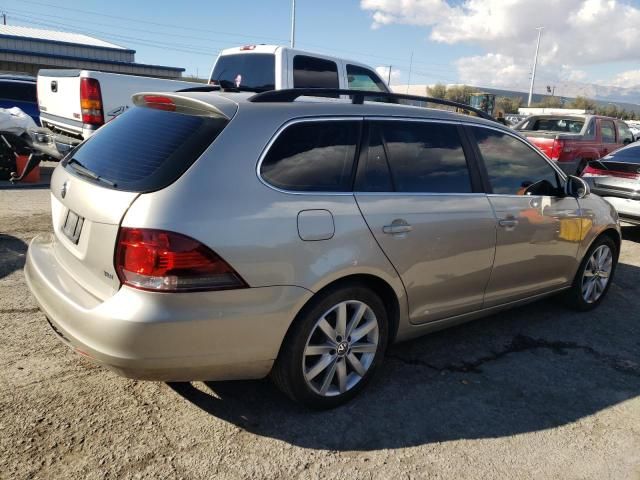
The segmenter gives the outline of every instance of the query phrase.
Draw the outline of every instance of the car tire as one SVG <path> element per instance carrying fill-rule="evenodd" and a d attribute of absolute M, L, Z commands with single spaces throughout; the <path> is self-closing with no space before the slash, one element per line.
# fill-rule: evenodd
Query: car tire
<path fill-rule="evenodd" d="M 597 307 L 604 299 L 612 283 L 618 260 L 618 248 L 614 241 L 608 236 L 604 235 L 595 240 L 584 257 L 578 269 L 571 288 L 565 294 L 565 300 L 570 307 L 579 311 L 588 311 Z"/>
<path fill-rule="evenodd" d="M 383 361 L 388 339 L 388 321 L 386 309 L 380 297 L 367 287 L 357 284 L 348 284 L 321 293 L 302 309 L 296 318 L 285 338 L 280 352 L 271 373 L 272 380 L 287 395 L 292 399 L 314 409 L 328 409 L 336 407 L 355 397 L 369 382 Z"/>

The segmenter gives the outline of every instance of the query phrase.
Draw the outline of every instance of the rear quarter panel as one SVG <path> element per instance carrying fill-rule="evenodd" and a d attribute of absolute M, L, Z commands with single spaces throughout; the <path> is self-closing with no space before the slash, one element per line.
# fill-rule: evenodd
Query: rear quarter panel
<path fill-rule="evenodd" d="M 231 265 L 253 287 L 280 285 L 298 286 L 316 292 L 335 280 L 354 274 L 370 274 L 385 280 L 397 294 L 401 310 L 401 318 L 406 317 L 406 301 L 404 287 L 396 272 L 373 238 L 359 210 L 353 194 L 323 195 L 284 193 L 265 185 L 259 180 L 256 170 L 258 158 L 276 130 L 291 117 L 285 112 L 278 115 L 265 108 L 243 117 L 242 110 L 249 107 L 241 104 L 237 115 L 206 152 L 178 181 L 161 191 L 142 195 L 132 204 L 123 221 L 124 226 L 167 229 L 188 235 L 208 245 Z M 335 233 L 331 239 L 318 241 L 302 241 L 298 232 L 297 216 L 301 210 L 328 209 L 333 215 Z"/>

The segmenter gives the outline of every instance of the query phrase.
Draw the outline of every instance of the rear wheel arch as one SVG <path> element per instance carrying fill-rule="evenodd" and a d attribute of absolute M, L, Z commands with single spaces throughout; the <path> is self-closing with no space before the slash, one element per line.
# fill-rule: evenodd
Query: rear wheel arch
<path fill-rule="evenodd" d="M 294 325 L 298 319 L 309 307 L 312 303 L 329 292 L 352 286 L 362 286 L 374 292 L 383 302 L 387 314 L 388 324 L 388 345 L 393 343 L 398 330 L 400 315 L 400 305 L 399 300 L 392 286 L 380 277 L 369 274 L 352 274 L 347 276 L 337 279 L 324 286 L 310 297 L 299 310 L 294 319 L 289 326 L 285 335 L 281 343 L 280 350 L 287 340 Z"/>

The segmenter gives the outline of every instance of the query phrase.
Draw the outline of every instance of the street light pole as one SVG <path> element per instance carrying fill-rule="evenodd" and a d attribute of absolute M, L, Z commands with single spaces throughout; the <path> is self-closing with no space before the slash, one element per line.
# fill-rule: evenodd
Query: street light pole
<path fill-rule="evenodd" d="M 291 33 L 290 44 L 291 48 L 295 48 L 295 0 L 292 0 L 291 21 Z"/>
<path fill-rule="evenodd" d="M 528 100 L 528 107 L 532 106 L 531 105 L 534 85 L 536 69 L 540 42 L 541 36 L 542 31 L 544 27 L 537 27 L 538 33 L 537 43 L 535 53 L 531 81 Z"/>

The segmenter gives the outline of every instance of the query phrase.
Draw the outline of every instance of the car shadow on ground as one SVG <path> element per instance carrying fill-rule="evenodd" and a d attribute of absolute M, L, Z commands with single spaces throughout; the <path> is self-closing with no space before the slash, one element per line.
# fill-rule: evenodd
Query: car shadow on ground
<path fill-rule="evenodd" d="M 624 226 L 621 228 L 622 232 L 622 236 L 624 240 L 626 240 L 637 243 L 640 243 L 640 226 Z"/>
<path fill-rule="evenodd" d="M 637 314 L 640 268 L 621 263 L 608 297 L 594 312 L 579 313 L 568 310 L 560 301 L 549 299 L 391 347 L 378 378 L 356 399 L 340 408 L 323 412 L 310 411 L 288 400 L 268 380 L 169 384 L 170 388 L 202 410 L 255 434 L 278 439 L 307 448 L 334 450 L 366 450 L 400 448 L 451 440 L 501 437 L 563 426 L 640 395 L 640 346 Z"/>
<path fill-rule="evenodd" d="M 25 242 L 13 236 L 0 233 L 0 279 L 5 277 L 17 270 L 21 269 L 24 265 L 26 253 L 28 246 Z"/>

